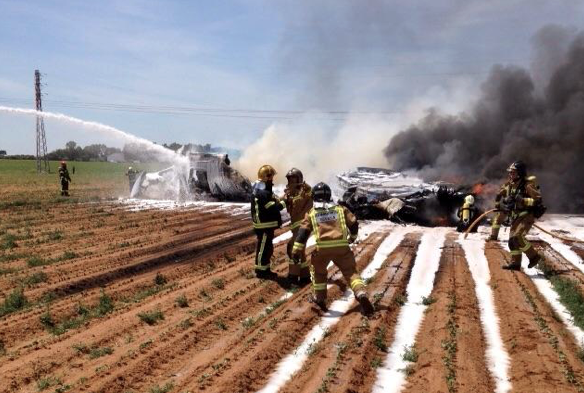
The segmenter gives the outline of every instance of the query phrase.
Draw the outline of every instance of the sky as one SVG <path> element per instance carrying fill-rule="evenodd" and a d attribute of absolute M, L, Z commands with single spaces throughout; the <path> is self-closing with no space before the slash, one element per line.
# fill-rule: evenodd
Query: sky
<path fill-rule="evenodd" d="M 300 139 L 285 139 L 291 144 L 301 143 L 314 132 L 321 132 L 320 144 L 330 138 L 379 139 L 380 152 L 395 131 L 389 124 L 405 127 L 432 106 L 453 114 L 469 106 L 493 64 L 513 64 L 531 68 L 533 35 L 545 25 L 556 24 L 578 30 L 584 29 L 584 2 L 580 0 L 416 0 L 407 2 L 394 0 L 255 0 L 241 1 L 134 0 L 74 1 L 0 0 L 0 106 L 34 108 L 34 69 L 41 70 L 43 82 L 43 109 L 106 124 L 158 143 L 207 143 L 238 149 L 270 147 L 258 142 L 269 133 L 271 139 L 282 139 L 274 128 L 285 134 L 298 134 Z M 35 118 L 0 112 L 0 149 L 12 154 L 35 154 Z M 73 125 L 50 120 L 45 121 L 48 151 L 62 147 L 71 139 L 82 145 L 98 143 L 121 147 L 124 141 L 109 139 Z"/>

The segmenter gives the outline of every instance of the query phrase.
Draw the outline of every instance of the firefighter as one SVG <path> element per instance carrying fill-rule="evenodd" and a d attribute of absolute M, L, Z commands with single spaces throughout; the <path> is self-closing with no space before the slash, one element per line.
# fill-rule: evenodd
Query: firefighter
<path fill-rule="evenodd" d="M 310 280 L 309 264 L 306 260 L 306 254 L 302 252 L 299 259 L 293 259 L 292 254 L 293 246 L 302 220 L 308 211 L 313 207 L 312 192 L 311 187 L 304 181 L 302 172 L 296 168 L 292 168 L 286 175 L 288 183 L 284 195 L 284 199 L 287 210 L 291 218 L 291 226 L 292 236 L 287 245 L 287 254 L 289 258 L 289 262 L 288 285 L 293 286 L 297 285 L 302 287 L 308 284 Z"/>
<path fill-rule="evenodd" d="M 527 176 L 526 165 L 521 161 L 516 161 L 507 168 L 508 180 L 501 188 L 496 197 L 495 208 L 499 210 L 492 223 L 492 228 L 489 240 L 497 240 L 501 224 L 508 216 L 511 221 L 510 233 L 508 243 L 511 255 L 511 263 L 502 267 L 507 270 L 520 270 L 522 253 L 525 253 L 529 260 L 528 268 L 536 266 L 543 258 L 526 239 L 526 235 L 536 219 L 545 213 L 545 207 L 542 203 L 541 193 L 535 176 Z"/>
<path fill-rule="evenodd" d="M 67 165 L 65 161 L 61 161 L 60 166 L 58 171 L 61 185 L 61 196 L 69 196 L 69 182 L 71 182 L 72 181 L 69 174 L 67 167 Z"/>
<path fill-rule="evenodd" d="M 324 183 L 319 183 L 313 187 L 313 200 L 317 206 L 312 208 L 305 216 L 298 231 L 293 248 L 293 257 L 298 260 L 304 251 L 308 238 L 313 232 L 316 242 L 316 249 L 311 256 L 311 271 L 314 293 L 311 301 L 317 305 L 321 310 L 326 311 L 327 279 L 327 266 L 330 260 L 338 266 L 347 282 L 350 286 L 361 306 L 362 313 L 369 316 L 374 310 L 365 290 L 364 282 L 356 271 L 356 264 L 354 255 L 349 245 L 355 241 L 358 231 L 358 223 L 355 217 L 346 207 L 332 204 L 330 187 Z"/>
<path fill-rule="evenodd" d="M 475 198 L 469 194 L 464 199 L 464 203 L 462 207 L 458 210 L 457 215 L 459 221 L 457 225 L 457 232 L 464 232 L 474 221 L 477 216 L 477 209 L 475 205 Z M 476 224 L 472 231 L 472 232 L 476 232 L 478 227 Z"/>
<path fill-rule="evenodd" d="M 131 166 L 127 169 L 126 176 L 128 176 L 129 183 L 129 187 L 130 195 L 131 197 L 132 190 L 135 183 L 138 172 L 137 170 L 133 169 L 133 167 Z"/>
<path fill-rule="evenodd" d="M 258 179 L 252 186 L 251 212 L 254 230 L 257 237 L 255 268 L 256 277 L 266 279 L 274 279 L 277 275 L 270 270 L 270 264 L 273 251 L 273 241 L 275 229 L 281 227 L 282 221 L 280 213 L 285 207 L 285 202 L 280 200 L 272 191 L 274 177 L 276 173 L 275 169 L 269 165 L 262 165 L 258 171 Z"/>

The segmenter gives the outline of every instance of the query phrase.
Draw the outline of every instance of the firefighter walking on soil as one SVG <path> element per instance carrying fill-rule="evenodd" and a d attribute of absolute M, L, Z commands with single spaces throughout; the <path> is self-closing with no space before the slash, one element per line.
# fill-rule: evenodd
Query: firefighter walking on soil
<path fill-rule="evenodd" d="M 356 270 L 356 263 L 354 254 L 348 245 L 356 240 L 358 231 L 358 222 L 354 215 L 345 207 L 331 204 L 331 188 L 326 183 L 319 183 L 312 189 L 315 206 L 305 216 L 300 226 L 293 248 L 293 257 L 298 260 L 304 252 L 309 235 L 313 232 L 316 242 L 316 249 L 311 256 L 311 269 L 314 294 L 312 301 L 324 312 L 327 308 L 326 304 L 327 288 L 327 266 L 330 260 L 340 269 L 345 279 L 350 286 L 361 306 L 362 314 L 369 315 L 374 311 L 371 303 L 368 298 L 363 281 Z"/>
<path fill-rule="evenodd" d="M 527 176 L 526 165 L 521 161 L 516 161 L 507 168 L 508 180 L 501 188 L 496 197 L 495 208 L 499 210 L 492 223 L 492 230 L 489 240 L 497 240 L 500 227 L 508 216 L 511 221 L 511 225 L 508 243 L 511 255 L 511 262 L 502 268 L 509 270 L 520 270 L 522 253 L 525 253 L 529 260 L 528 268 L 536 266 L 543 258 L 526 238 L 526 235 L 534 223 L 535 219 L 541 217 L 545 211 L 545 207 L 542 203 L 541 193 L 535 176 Z"/>
<path fill-rule="evenodd" d="M 71 182 L 72 181 L 69 174 L 67 167 L 67 165 L 65 161 L 61 161 L 60 166 L 58 170 L 61 187 L 61 196 L 69 196 L 69 182 Z"/>
<path fill-rule="evenodd" d="M 304 217 L 310 210 L 313 206 L 312 193 L 311 187 L 304 182 L 302 171 L 296 168 L 292 168 L 286 175 L 288 183 L 285 190 L 284 199 L 287 210 L 291 218 L 291 226 L 292 236 L 287 245 L 287 253 L 289 261 L 288 285 L 295 286 L 293 285 L 306 286 L 310 281 L 310 276 L 308 264 L 305 253 L 302 251 L 298 260 L 292 257 L 293 246 L 302 221 Z"/>
<path fill-rule="evenodd" d="M 252 186 L 251 212 L 254 230 L 257 238 L 255 266 L 256 278 L 272 279 L 277 276 L 270 269 L 271 258 L 273 254 L 273 241 L 275 229 L 281 227 L 282 222 L 280 213 L 285 207 L 285 202 L 280 200 L 272 191 L 274 177 L 276 173 L 275 169 L 269 165 L 263 165 L 258 172 L 258 179 Z"/>

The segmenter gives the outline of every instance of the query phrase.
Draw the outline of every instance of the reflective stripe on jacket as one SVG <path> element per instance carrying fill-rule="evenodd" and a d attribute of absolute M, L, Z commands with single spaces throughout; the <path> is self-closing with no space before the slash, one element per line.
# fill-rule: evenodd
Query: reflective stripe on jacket
<path fill-rule="evenodd" d="M 329 207 L 313 208 L 306 214 L 301 224 L 294 246 L 295 249 L 304 248 L 309 235 L 313 232 L 318 250 L 319 249 L 349 246 L 348 240 L 349 236 L 356 236 L 358 231 L 358 223 L 354 215 L 348 209 L 343 206 L 334 205 Z"/>

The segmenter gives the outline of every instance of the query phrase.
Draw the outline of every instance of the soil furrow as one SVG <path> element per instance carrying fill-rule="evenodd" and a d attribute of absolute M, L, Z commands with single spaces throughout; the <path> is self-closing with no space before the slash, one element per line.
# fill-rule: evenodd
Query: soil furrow
<path fill-rule="evenodd" d="M 196 391 L 203 389 L 213 392 L 238 391 L 254 391 L 262 386 L 277 363 L 300 343 L 308 331 L 317 323 L 322 314 L 306 300 L 312 290 L 308 287 L 297 293 L 286 302 L 286 307 L 279 307 L 254 324 L 252 329 L 246 330 L 242 336 L 214 348 L 214 355 L 202 358 L 191 363 L 184 375 L 177 383 L 178 389 Z M 375 233 L 357 246 L 356 256 L 358 269 L 363 269 L 370 261 L 384 236 Z M 334 285 L 328 292 L 328 300 L 333 301 L 340 297 L 345 288 L 344 283 L 341 287 Z M 329 282 L 339 283 L 340 273 L 335 267 L 329 275 Z M 359 312 L 356 307 L 352 310 Z M 216 368 L 219 363 L 222 367 Z"/>
<path fill-rule="evenodd" d="M 546 392 L 576 392 L 583 391 L 584 363 L 577 358 L 578 349 L 573 338 L 545 300 L 538 292 L 533 283 L 525 274 L 501 269 L 502 264 L 510 260 L 510 255 L 497 244 L 488 243 L 485 250 L 491 273 L 491 281 L 498 313 L 502 338 L 511 360 L 509 370 L 510 380 L 515 391 Z"/>
<path fill-rule="evenodd" d="M 368 289 L 375 304 L 376 312 L 372 317 L 366 318 L 355 312 L 345 314 L 341 319 L 326 335 L 309 356 L 301 371 L 283 388 L 281 392 L 330 392 L 367 391 L 371 373 L 375 375 L 375 368 L 378 361 L 383 358 L 387 349 L 387 342 L 393 333 L 400 307 L 400 299 L 405 298 L 405 291 L 420 239 L 420 234 L 408 234 L 387 258 L 378 272 L 369 282 Z"/>
<path fill-rule="evenodd" d="M 457 242 L 458 235 L 451 235 L 447 237 L 432 293 L 427 302 L 428 306 L 424 320 L 416 338 L 416 349 L 419 355 L 418 360 L 413 366 L 404 393 L 446 392 L 451 393 L 458 392 L 489 393 L 494 391 L 494 384 L 485 362 L 486 345 L 480 319 L 480 312 L 475 292 L 474 282 L 464 256 L 464 252 Z"/>

